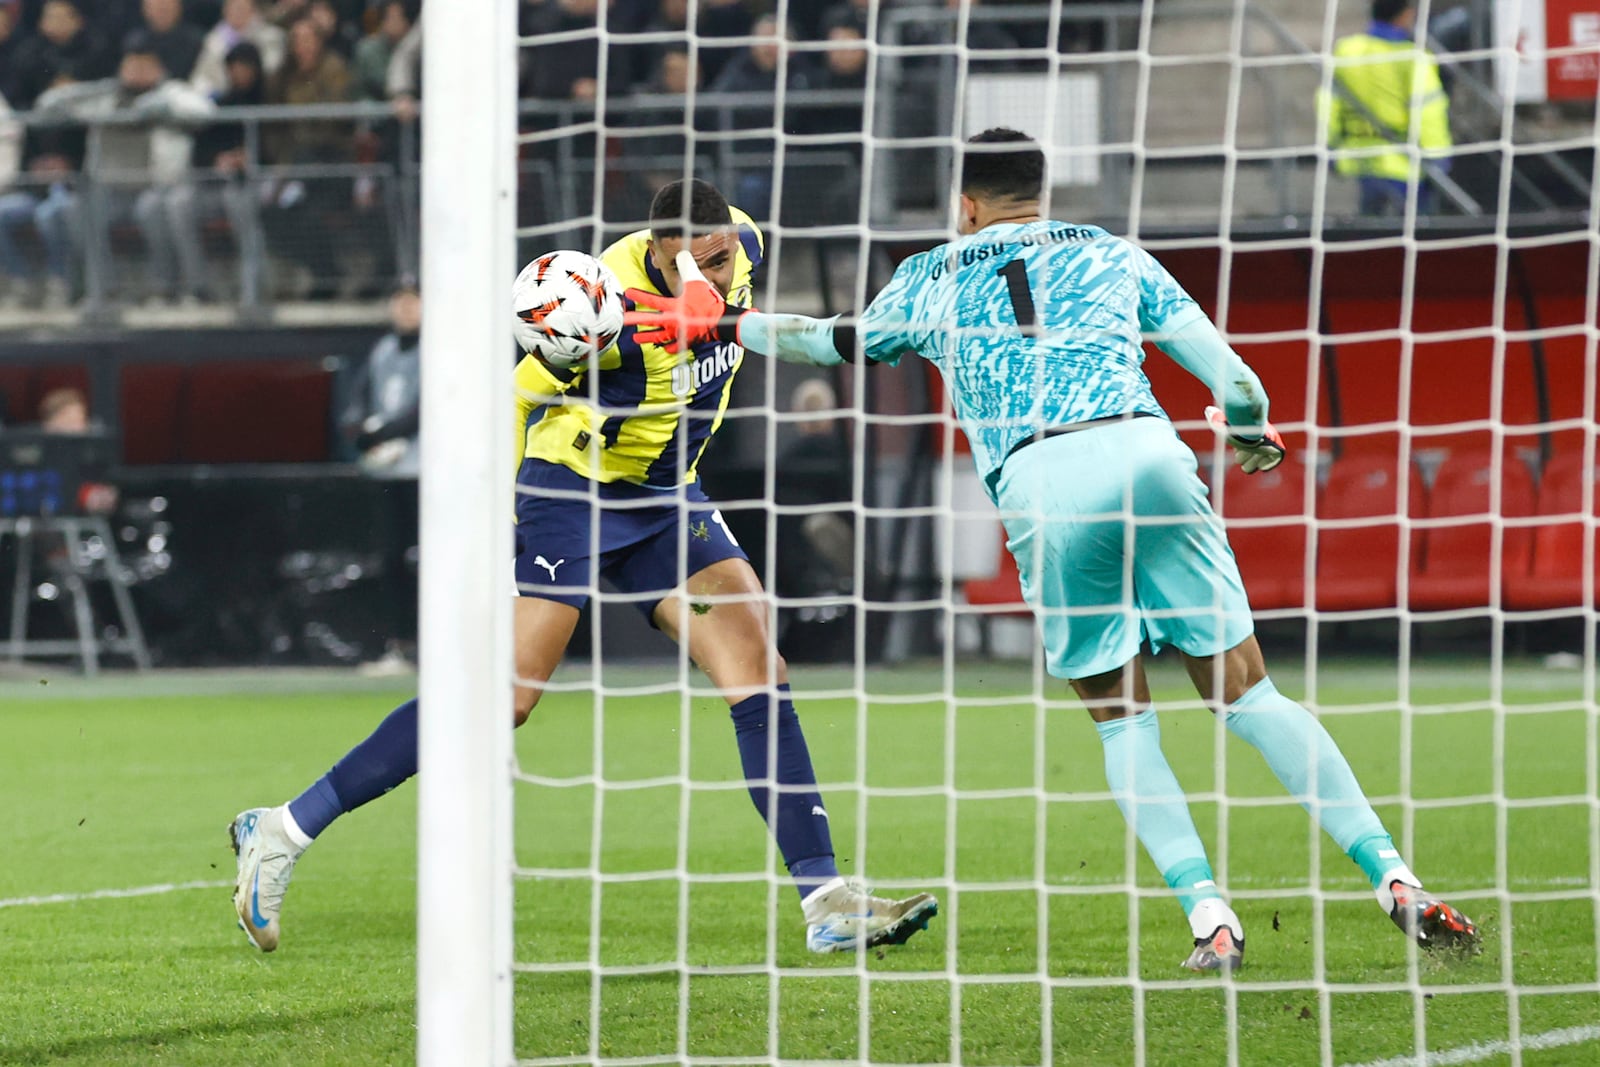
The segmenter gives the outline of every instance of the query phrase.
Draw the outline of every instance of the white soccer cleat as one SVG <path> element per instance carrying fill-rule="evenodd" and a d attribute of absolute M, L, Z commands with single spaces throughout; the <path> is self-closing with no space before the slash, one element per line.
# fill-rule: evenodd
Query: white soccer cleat
<path fill-rule="evenodd" d="M 928 893 L 921 893 L 897 901 L 871 895 L 858 881 L 835 878 L 809 893 L 802 905 L 807 925 L 807 946 L 810 951 L 820 953 L 855 950 L 865 947 L 902 944 L 919 931 L 925 930 L 938 911 L 938 900 Z"/>
<path fill-rule="evenodd" d="M 1219 925 L 1207 938 L 1196 938 L 1193 951 L 1183 964 L 1185 968 L 1198 972 L 1217 971 L 1230 973 L 1241 967 L 1244 949 L 1244 939 L 1242 935 L 1236 935 L 1228 925 Z"/>
<path fill-rule="evenodd" d="M 253 945 L 264 952 L 275 951 L 280 939 L 279 915 L 295 864 L 303 850 L 288 837 L 283 825 L 284 807 L 250 809 L 240 813 L 229 826 L 230 843 L 237 856 L 237 875 L 233 899 L 239 924 Z"/>

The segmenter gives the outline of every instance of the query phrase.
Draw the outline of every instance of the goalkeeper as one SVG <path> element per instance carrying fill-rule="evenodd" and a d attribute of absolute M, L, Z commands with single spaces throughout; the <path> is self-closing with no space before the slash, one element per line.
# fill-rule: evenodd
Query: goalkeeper
<path fill-rule="evenodd" d="M 1233 969 L 1243 961 L 1244 929 L 1220 892 L 1178 783 L 1164 756 L 1139 651 L 1142 640 L 1178 648 L 1193 682 L 1233 732 L 1258 750 L 1278 778 L 1369 878 L 1382 909 L 1421 946 L 1473 947 L 1479 936 L 1471 920 L 1426 891 L 1402 859 L 1333 739 L 1305 708 L 1277 691 L 1266 671 L 1237 565 L 1197 473 L 1196 457 L 1176 436 L 1141 369 L 1143 332 L 1213 391 L 1217 405 L 1206 412 L 1247 474 L 1275 467 L 1286 455 L 1261 384 L 1176 281 L 1148 253 L 1098 228 L 1041 217 L 1044 154 L 1025 134 L 993 128 L 968 141 L 960 189 L 960 239 L 906 259 L 852 329 L 838 321 L 728 309 L 712 285 L 692 279 L 673 300 L 630 294 L 656 311 L 635 310 L 626 320 L 669 347 L 722 337 L 778 359 L 828 366 L 855 357 L 858 337 L 866 359 L 892 364 L 912 352 L 938 366 L 990 497 L 1001 509 L 1026 598 L 1040 619 L 1049 672 L 1068 680 L 1087 706 L 1102 741 L 1111 792 L 1188 917 L 1195 945 L 1184 965 L 1195 970 Z"/>
<path fill-rule="evenodd" d="M 905 942 L 937 913 L 937 900 L 925 893 L 894 901 L 873 896 L 838 872 L 825 811 L 781 657 L 769 636 L 765 593 L 745 554 L 696 480 L 696 466 L 723 416 L 743 353 L 736 344 L 712 340 L 673 352 L 626 328 L 590 371 L 556 370 L 529 354 L 516 371 L 518 476 L 514 632 L 516 654 L 515 723 L 525 721 L 565 653 L 588 595 L 602 575 L 633 599 L 653 625 L 682 643 L 728 701 L 746 784 L 800 892 L 808 949 L 821 953 Z M 229 828 L 238 861 L 234 902 L 240 925 L 258 948 L 272 952 L 280 940 L 280 911 L 294 866 L 304 849 L 335 819 L 393 789 L 417 772 L 417 701 L 402 704 L 326 774 L 288 804 L 242 811 Z M 682 289 L 680 261 L 722 302 L 747 306 L 764 242 L 754 223 L 707 183 L 678 181 L 661 188 L 651 205 L 651 227 L 622 237 L 600 259 L 642 299 L 661 305 Z"/>

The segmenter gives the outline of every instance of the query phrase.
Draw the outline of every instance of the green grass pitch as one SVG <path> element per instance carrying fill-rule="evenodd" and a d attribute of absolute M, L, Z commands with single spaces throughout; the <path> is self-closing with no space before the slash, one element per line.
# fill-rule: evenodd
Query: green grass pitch
<path fill-rule="evenodd" d="M 1488 936 L 1481 957 L 1445 962 L 1415 956 L 1375 906 L 1357 870 L 1286 802 L 1255 753 L 1226 738 L 1190 703 L 1172 663 L 1154 674 L 1165 745 L 1247 931 L 1247 967 L 1234 982 L 1180 971 L 1190 934 L 1141 851 L 1130 866 L 1125 827 L 1104 791 L 1100 748 L 1086 715 L 1055 687 L 1042 713 L 1027 699 L 1027 668 L 962 664 L 951 680 L 958 702 L 916 697 L 947 685 L 941 666 L 870 672 L 867 702 L 804 693 L 850 687 L 849 673 L 796 671 L 802 718 L 825 789 L 841 866 L 889 890 L 934 886 L 944 908 L 930 931 L 880 955 L 820 958 L 805 953 L 796 896 L 785 883 L 709 881 L 698 876 L 778 870 L 744 792 L 647 783 L 687 772 L 696 783 L 732 783 L 740 772 L 722 702 L 670 691 L 673 668 L 609 670 L 602 731 L 590 693 L 551 694 L 516 741 L 527 774 L 578 778 L 600 770 L 611 785 L 517 785 L 517 861 L 526 868 L 599 868 L 608 881 L 552 877 L 517 884 L 516 959 L 579 969 L 517 976 L 516 1051 L 522 1057 L 847 1061 L 1131 1065 L 1141 1025 L 1148 1065 L 1228 1064 L 1271 1065 L 1334 1064 L 1396 1063 L 1414 1050 L 1418 1019 L 1437 1063 L 1510 1064 L 1513 1038 L 1527 1067 L 1600 1064 L 1594 732 L 1580 674 L 1508 664 L 1501 699 L 1485 662 L 1419 662 L 1410 683 L 1413 730 L 1405 746 L 1394 663 L 1324 661 L 1313 697 L 1321 709 L 1370 709 L 1325 718 L 1419 874 L 1478 919 Z M 0 1064 L 364 1065 L 409 1063 L 414 1055 L 415 789 L 410 785 L 334 825 L 301 863 L 284 911 L 284 945 L 270 957 L 252 950 L 231 920 L 224 825 L 239 808 L 284 800 L 367 732 L 405 692 L 321 677 L 260 673 L 0 685 Z M 1305 696 L 1304 674 L 1278 668 L 1280 688 Z M 999 794 L 955 800 L 938 791 L 950 775 L 958 790 Z M 863 768 L 867 786 L 904 793 L 865 796 L 849 785 Z M 1494 893 L 1501 863 L 1516 902 Z M 84 894 L 188 885 L 141 895 Z M 589 960 L 627 973 L 590 974 Z M 1307 884 L 1335 894 L 1319 906 Z"/>

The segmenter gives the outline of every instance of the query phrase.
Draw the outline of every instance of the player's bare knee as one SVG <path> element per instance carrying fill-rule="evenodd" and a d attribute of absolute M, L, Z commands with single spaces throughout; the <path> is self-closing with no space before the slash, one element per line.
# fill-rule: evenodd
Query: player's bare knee
<path fill-rule="evenodd" d="M 770 659 L 769 663 L 770 673 L 777 684 L 786 684 L 789 679 L 786 659 L 773 647 L 769 646 L 770 650 Z"/>
<path fill-rule="evenodd" d="M 521 727 L 530 716 L 532 711 L 537 705 L 542 695 L 542 688 L 535 688 L 515 687 L 513 702 L 513 721 L 514 727 Z"/>
<path fill-rule="evenodd" d="M 1235 703 L 1267 677 L 1267 670 L 1258 641 L 1252 636 L 1225 654 L 1224 685 L 1224 700 L 1229 704 Z"/>

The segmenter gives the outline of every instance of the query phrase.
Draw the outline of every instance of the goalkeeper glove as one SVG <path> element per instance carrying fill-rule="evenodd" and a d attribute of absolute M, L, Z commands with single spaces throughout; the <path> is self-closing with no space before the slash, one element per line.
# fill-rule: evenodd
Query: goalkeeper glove
<path fill-rule="evenodd" d="M 675 259 L 682 281 L 681 295 L 676 297 L 654 293 L 640 289 L 627 289 L 626 295 L 635 305 L 635 310 L 624 312 L 624 324 L 636 327 L 635 339 L 639 342 L 659 345 L 676 354 L 702 343 L 717 340 L 737 341 L 737 321 L 746 309 L 737 309 L 731 317 L 724 296 L 705 277 L 687 249 L 679 251 Z M 657 310 L 645 310 L 638 305 L 646 305 Z"/>
<path fill-rule="evenodd" d="M 1260 437 L 1239 436 L 1231 431 L 1224 412 L 1216 406 L 1208 406 L 1205 411 L 1206 419 L 1215 431 L 1226 439 L 1227 443 L 1233 448 L 1236 461 L 1244 473 L 1249 474 L 1270 470 L 1279 464 L 1286 456 L 1286 447 L 1281 436 L 1270 422 L 1263 425 Z"/>

